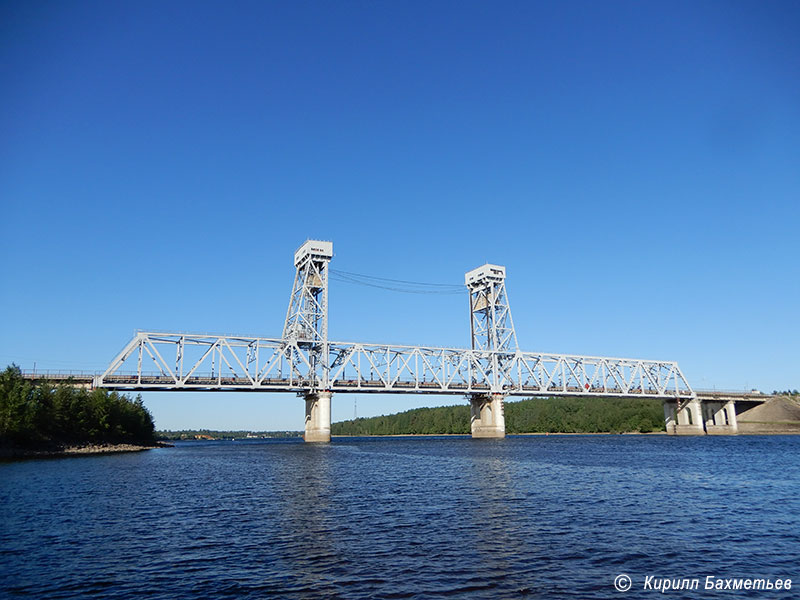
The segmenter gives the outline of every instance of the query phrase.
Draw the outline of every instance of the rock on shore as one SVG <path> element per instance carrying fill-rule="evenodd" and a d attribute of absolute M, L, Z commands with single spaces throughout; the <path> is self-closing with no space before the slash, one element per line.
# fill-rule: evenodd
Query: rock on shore
<path fill-rule="evenodd" d="M 0 448 L 0 458 L 16 458 L 59 457 L 135 452 L 162 447 L 171 447 L 171 444 L 167 444 L 160 442 L 154 444 L 141 445 L 137 444 L 91 444 L 75 446 L 69 446 L 61 448 L 38 449 L 18 448 Z"/>

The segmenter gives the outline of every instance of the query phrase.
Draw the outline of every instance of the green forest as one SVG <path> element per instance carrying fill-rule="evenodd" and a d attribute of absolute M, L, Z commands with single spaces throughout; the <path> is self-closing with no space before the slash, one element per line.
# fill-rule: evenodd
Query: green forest
<path fill-rule="evenodd" d="M 65 385 L 56 386 L 43 382 L 33 383 L 25 379 L 17 366 L 11 365 L 0 374 L 0 446 L 28 448 L 57 448 L 71 445 L 128 443 L 135 444 L 151 444 L 155 442 L 153 418 L 139 397 L 132 399 L 125 395 L 100 389 L 88 390 Z"/>
<path fill-rule="evenodd" d="M 608 433 L 640 432 L 645 433 L 664 430 L 664 418 L 661 400 L 647 399 L 583 397 L 551 397 L 504 403 L 506 430 L 508 434 L 531 433 Z M 332 435 L 393 435 L 416 434 L 470 434 L 470 405 L 455 405 L 443 407 L 414 409 L 393 415 L 343 421 L 332 424 Z"/>

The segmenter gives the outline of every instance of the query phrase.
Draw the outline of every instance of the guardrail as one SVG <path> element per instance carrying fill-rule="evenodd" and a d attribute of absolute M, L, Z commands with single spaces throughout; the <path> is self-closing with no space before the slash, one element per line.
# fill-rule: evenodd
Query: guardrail
<path fill-rule="evenodd" d="M 695 390 L 696 397 L 705 398 L 731 398 L 743 400 L 765 401 L 773 397 L 772 394 L 765 393 L 757 390 L 718 390 Z"/>
<path fill-rule="evenodd" d="M 79 378 L 83 379 L 88 378 L 90 379 L 101 373 L 97 371 L 75 370 L 40 370 L 22 370 L 22 376 L 26 379 L 39 379 L 62 380 L 66 380 L 71 378 L 75 379 Z"/>

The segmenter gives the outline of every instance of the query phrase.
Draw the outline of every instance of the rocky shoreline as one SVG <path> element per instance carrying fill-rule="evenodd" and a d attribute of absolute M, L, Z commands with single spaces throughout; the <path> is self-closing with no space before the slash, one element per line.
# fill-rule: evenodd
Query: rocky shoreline
<path fill-rule="evenodd" d="M 92 444 L 39 449 L 12 447 L 0 448 L 0 459 L 37 458 L 68 457 L 136 452 L 158 448 L 172 447 L 171 443 L 157 442 L 153 444 Z"/>

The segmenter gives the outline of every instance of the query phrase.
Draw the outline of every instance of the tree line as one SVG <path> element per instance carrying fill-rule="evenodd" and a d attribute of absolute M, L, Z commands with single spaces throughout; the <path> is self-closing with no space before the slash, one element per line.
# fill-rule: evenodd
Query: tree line
<path fill-rule="evenodd" d="M 153 418 L 139 396 L 133 399 L 126 395 L 100 389 L 90 390 L 73 387 L 65 384 L 56 386 L 45 381 L 34 383 L 23 378 L 20 368 L 12 364 L 0 374 L 0 445 L 7 446 L 50 448 L 85 444 L 118 443 L 150 444 L 155 442 Z"/>
<path fill-rule="evenodd" d="M 509 434 L 530 433 L 609 433 L 640 432 L 645 433 L 664 430 L 664 415 L 661 401 L 652 399 L 585 397 L 548 397 L 504 403 L 506 430 Z M 467 404 L 442 407 L 415 409 L 392 415 L 358 419 L 332 423 L 332 435 L 470 434 L 470 408 Z"/>
<path fill-rule="evenodd" d="M 154 433 L 159 440 L 170 441 L 205 439 L 229 440 L 238 439 L 246 439 L 248 436 L 258 438 L 278 438 L 297 437 L 302 435 L 302 432 L 296 431 L 259 431 L 255 432 L 247 430 L 221 430 L 199 429 L 194 429 L 190 430 L 159 430 Z"/>

